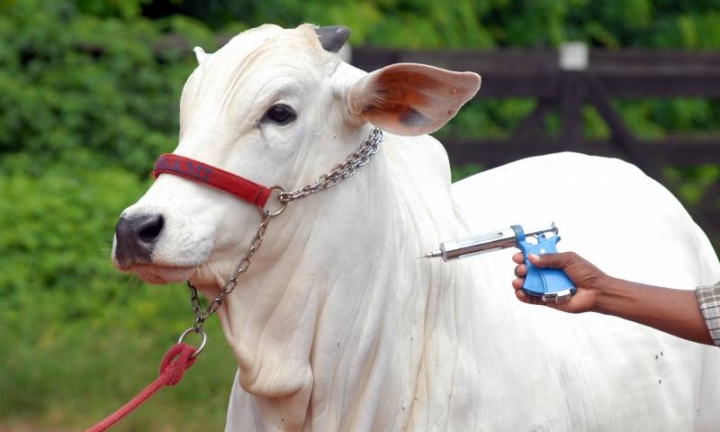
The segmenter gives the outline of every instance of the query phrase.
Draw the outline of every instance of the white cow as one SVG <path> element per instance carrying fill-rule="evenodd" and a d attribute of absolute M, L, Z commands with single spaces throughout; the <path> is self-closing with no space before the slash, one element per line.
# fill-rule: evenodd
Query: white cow
<path fill-rule="evenodd" d="M 447 155 L 439 142 L 427 135 L 442 126 L 479 89 L 480 77 L 416 64 L 398 64 L 367 74 L 341 61 L 334 53 L 345 41 L 348 31 L 301 26 L 293 30 L 266 25 L 240 34 L 214 54 L 197 51 L 200 64 L 186 83 L 181 100 L 179 145 L 174 152 L 264 184 L 296 189 L 306 185 L 354 152 L 376 125 L 386 132 L 379 152 L 352 177 L 331 188 L 289 203 L 285 212 L 272 219 L 251 266 L 217 312 L 239 365 L 228 412 L 227 431 L 684 431 L 720 429 L 720 353 L 623 320 L 592 314 L 574 316 L 518 302 L 513 296 L 511 250 L 451 263 L 416 258 L 445 240 L 515 224 L 539 226 L 555 221 L 563 237 L 559 249 L 577 251 L 614 276 L 686 289 L 720 280 L 720 266 L 707 239 L 673 196 L 634 167 L 617 160 L 566 153 L 524 160 L 476 175 L 451 187 Z M 163 174 L 138 202 L 124 211 L 117 228 L 113 256 L 116 267 L 156 284 L 190 280 L 210 299 L 217 296 L 248 249 L 261 218 L 256 208 L 230 194 L 178 176 Z M 268 210 L 280 206 L 272 197 Z"/>

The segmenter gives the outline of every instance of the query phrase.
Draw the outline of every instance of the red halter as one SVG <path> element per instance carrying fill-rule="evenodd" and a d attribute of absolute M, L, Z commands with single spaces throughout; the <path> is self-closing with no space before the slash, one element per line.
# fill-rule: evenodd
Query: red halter
<path fill-rule="evenodd" d="M 156 178 L 161 174 L 165 173 L 177 175 L 195 181 L 207 184 L 263 208 L 271 194 L 272 188 L 261 185 L 242 177 L 193 159 L 173 154 L 162 154 L 155 163 L 153 173 Z"/>

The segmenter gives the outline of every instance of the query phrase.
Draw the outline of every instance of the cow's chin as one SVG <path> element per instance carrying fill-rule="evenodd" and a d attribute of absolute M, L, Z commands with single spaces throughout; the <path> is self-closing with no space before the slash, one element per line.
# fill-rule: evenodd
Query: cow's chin
<path fill-rule="evenodd" d="M 134 273 L 145 282 L 157 285 L 162 285 L 172 283 L 183 282 L 189 279 L 196 270 L 196 267 L 181 267 L 161 266 L 149 264 L 138 264 L 131 267 L 128 271 Z"/>

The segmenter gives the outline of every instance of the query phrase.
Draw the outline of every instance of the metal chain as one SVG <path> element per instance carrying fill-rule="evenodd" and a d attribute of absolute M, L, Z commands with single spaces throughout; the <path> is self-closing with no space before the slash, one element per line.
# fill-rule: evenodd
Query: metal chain
<path fill-rule="evenodd" d="M 383 131 L 376 127 L 372 129 L 368 138 L 360 147 L 357 151 L 348 156 L 346 160 L 332 168 L 331 172 L 320 177 L 312 183 L 294 191 L 279 193 L 278 199 L 283 203 L 287 203 L 305 197 L 336 185 L 342 181 L 350 177 L 361 167 L 367 164 L 371 156 L 377 154 L 380 145 L 383 139 Z"/>
<path fill-rule="evenodd" d="M 238 278 L 248 270 L 253 256 L 262 244 L 267 227 L 271 219 L 281 213 L 290 202 L 334 186 L 353 175 L 359 168 L 367 164 L 372 156 L 376 154 L 383 139 L 383 131 L 377 127 L 372 129 L 368 138 L 357 151 L 349 155 L 345 161 L 333 167 L 330 173 L 321 176 L 312 183 L 294 191 L 286 192 L 284 188 L 275 185 L 271 188 L 281 190 L 277 197 L 281 204 L 281 208 L 273 212 L 261 208 L 262 219 L 258 230 L 245 257 L 241 259 L 233 275 L 224 286 L 220 293 L 204 310 L 201 306 L 197 288 L 188 279 L 187 284 L 190 291 L 191 305 L 195 315 L 195 320 L 193 326 L 184 332 L 179 341 L 180 343 L 188 333 L 192 332 L 201 334 L 203 338 L 202 346 L 194 353 L 193 358 L 197 356 L 203 349 L 207 338 L 204 329 L 205 322 L 222 304 L 226 296 L 233 292 L 237 285 Z"/>
<path fill-rule="evenodd" d="M 208 317 L 217 311 L 226 296 L 233 292 L 237 285 L 237 281 L 240 276 L 247 271 L 251 263 L 252 257 L 262 244 L 267 227 L 272 216 L 264 211 L 259 228 L 252 242 L 248 252 L 238 265 L 235 272 L 225 285 L 218 296 L 203 310 L 201 307 L 197 289 L 190 281 L 186 281 L 190 291 L 192 309 L 195 314 L 195 320 L 193 328 L 197 334 L 201 332 Z"/>

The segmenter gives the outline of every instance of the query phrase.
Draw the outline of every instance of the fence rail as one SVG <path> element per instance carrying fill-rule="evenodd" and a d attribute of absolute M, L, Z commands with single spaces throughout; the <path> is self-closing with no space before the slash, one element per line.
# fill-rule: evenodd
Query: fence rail
<path fill-rule="evenodd" d="M 370 71 L 393 63 L 406 62 L 424 63 L 453 70 L 474 71 L 482 76 L 483 84 L 477 99 L 504 98 L 533 98 L 538 101 L 535 107 L 507 140 L 489 139 L 470 140 L 459 137 L 444 137 L 443 142 L 453 163 L 481 163 L 489 168 L 522 158 L 561 151 L 575 151 L 596 155 L 621 158 L 635 164 L 652 177 L 662 183 L 678 196 L 678 185 L 663 175 L 662 167 L 670 165 L 682 167 L 703 164 L 720 164 L 720 127 L 717 135 L 703 136 L 671 136 L 654 140 L 639 139 L 629 129 L 610 101 L 615 99 L 695 97 L 720 100 L 720 53 L 632 50 L 613 51 L 589 50 L 585 59 L 580 59 L 580 66 L 562 67 L 568 64 L 564 50 L 507 50 L 487 52 L 467 51 L 412 51 L 361 47 L 353 50 L 352 63 L 359 68 Z M 698 223 L 708 234 L 716 248 L 720 251 L 720 180 L 707 191 L 700 204 L 684 203 Z M 584 105 L 592 105 L 610 129 L 610 140 L 586 140 L 583 133 L 583 109 Z M 558 136 L 549 136 L 542 131 L 545 119 L 554 109 L 560 113 L 560 130 Z"/>

